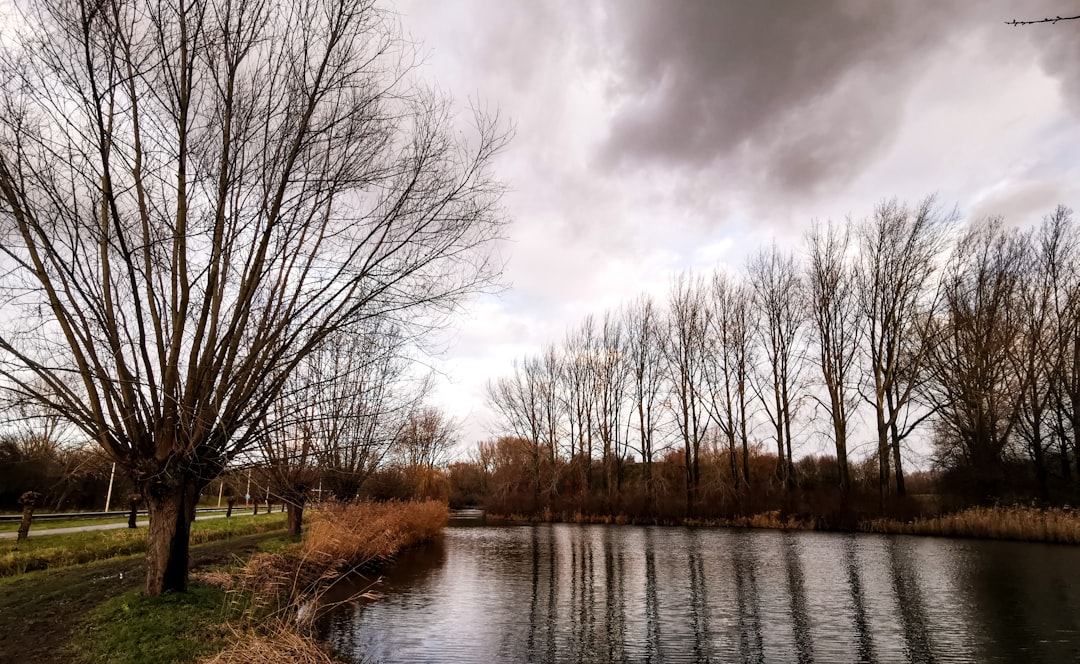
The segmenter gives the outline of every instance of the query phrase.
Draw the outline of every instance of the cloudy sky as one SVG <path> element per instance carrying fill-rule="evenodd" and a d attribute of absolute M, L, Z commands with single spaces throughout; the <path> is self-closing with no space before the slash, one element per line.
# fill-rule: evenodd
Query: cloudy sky
<path fill-rule="evenodd" d="M 512 359 L 562 339 L 565 328 L 645 291 L 663 295 L 674 272 L 724 265 L 739 271 L 748 255 L 771 241 L 797 246 L 811 220 L 866 216 L 885 197 L 914 201 L 932 192 L 966 219 L 995 214 L 1023 227 L 1037 221 L 1057 204 L 1080 205 L 1080 21 L 1018 27 L 1004 25 L 1008 19 L 1080 14 L 1077 0 L 953 0 L 766 2 L 544 2 L 529 0 L 400 0 L 391 6 L 426 55 L 423 77 L 454 97 L 463 110 L 471 103 L 497 110 L 515 126 L 517 136 L 496 164 L 507 186 L 506 293 L 475 301 L 440 366 L 447 376 L 437 395 L 439 403 L 462 421 L 465 444 L 490 435 L 494 421 L 484 402 L 484 383 L 507 370 Z"/>

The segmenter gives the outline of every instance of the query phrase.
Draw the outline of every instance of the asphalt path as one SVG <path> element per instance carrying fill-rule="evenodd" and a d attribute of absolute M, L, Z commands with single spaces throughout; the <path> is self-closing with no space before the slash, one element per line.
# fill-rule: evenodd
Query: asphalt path
<path fill-rule="evenodd" d="M 104 530 L 127 528 L 129 524 L 125 521 L 116 523 L 68 527 L 62 528 L 42 529 L 32 527 L 28 536 L 32 537 Z M 197 521 L 220 518 L 224 518 L 226 514 L 213 514 L 211 515 L 198 515 Z M 16 539 L 18 532 L 5 532 L 0 534 L 0 539 Z M 137 526 L 148 526 L 148 519 L 137 520 Z M 246 511 L 237 510 L 233 513 L 237 516 L 247 515 Z M 260 512 L 261 516 L 267 512 Z"/>

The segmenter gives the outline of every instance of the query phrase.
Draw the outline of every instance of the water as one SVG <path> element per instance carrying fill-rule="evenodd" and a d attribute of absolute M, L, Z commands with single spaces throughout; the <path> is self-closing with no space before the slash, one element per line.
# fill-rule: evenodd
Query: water
<path fill-rule="evenodd" d="M 323 625 L 325 640 L 345 655 L 366 662 L 860 662 L 1080 662 L 1080 549 L 1064 546 L 913 537 L 686 528 L 556 525 L 449 528 L 441 540 L 405 556 L 377 587 L 381 600 L 342 604 Z"/>

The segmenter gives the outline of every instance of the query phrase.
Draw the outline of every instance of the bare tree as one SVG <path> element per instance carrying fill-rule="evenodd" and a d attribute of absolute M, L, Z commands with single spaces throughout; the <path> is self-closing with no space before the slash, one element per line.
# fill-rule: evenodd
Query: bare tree
<path fill-rule="evenodd" d="M 1080 479 L 1080 456 L 1077 445 L 1080 440 L 1080 237 L 1072 220 L 1072 211 L 1060 205 L 1047 219 L 1041 232 L 1040 248 L 1051 285 L 1052 295 L 1053 344 L 1049 349 L 1052 356 L 1051 397 L 1053 408 L 1053 428 L 1058 441 L 1058 453 L 1062 478 L 1068 484 L 1074 479 L 1070 464 L 1070 451 L 1076 459 L 1077 467 L 1076 479 Z"/>
<path fill-rule="evenodd" d="M 705 379 L 710 397 L 706 402 L 711 417 L 727 441 L 731 476 L 736 488 L 750 486 L 749 460 L 749 431 L 752 414 L 750 409 L 751 401 L 750 373 L 754 365 L 754 322 L 753 294 L 746 286 L 735 281 L 719 270 L 713 272 L 710 288 L 712 313 L 707 343 Z M 741 481 L 739 470 L 737 449 L 741 449 Z"/>
<path fill-rule="evenodd" d="M 289 533 L 299 534 L 306 503 L 318 481 L 339 499 L 353 499 L 364 481 L 376 468 L 397 440 L 406 420 L 426 393 L 427 382 L 408 375 L 408 360 L 403 355 L 404 339 L 394 326 L 376 324 L 363 331 L 355 330 L 335 335 L 303 360 L 285 383 L 284 388 L 268 413 L 258 447 L 259 463 L 266 464 L 271 482 L 286 505 Z"/>
<path fill-rule="evenodd" d="M 457 442 L 457 422 L 436 407 L 425 405 L 411 412 L 405 422 L 396 445 L 397 455 L 409 481 L 413 498 L 444 496 L 442 486 L 445 482 L 440 468 L 447 463 L 451 449 Z"/>
<path fill-rule="evenodd" d="M 792 455 L 792 424 L 796 413 L 801 367 L 798 361 L 798 348 L 799 336 L 805 321 L 805 299 L 803 295 L 803 284 L 793 256 L 782 252 L 774 245 L 768 250 L 763 250 L 751 258 L 747 268 L 758 316 L 758 334 L 766 362 L 765 371 L 767 375 L 761 378 L 762 385 L 757 388 L 764 411 L 773 427 L 778 456 L 778 475 L 785 488 L 790 491 L 794 481 Z"/>
<path fill-rule="evenodd" d="M 945 245 L 946 231 L 955 219 L 955 214 L 944 214 L 937 209 L 935 197 L 928 197 L 912 208 L 893 200 L 879 204 L 873 217 L 858 227 L 859 264 L 857 269 L 858 301 L 864 332 L 862 348 L 868 365 L 869 394 L 867 398 L 874 410 L 878 441 L 879 485 L 883 498 L 890 490 L 890 458 L 895 472 L 896 494 L 905 495 L 900 443 L 930 414 L 926 412 L 909 419 L 909 410 L 923 375 L 923 370 L 930 344 L 924 327 L 931 321 L 937 296 L 935 280 L 938 272 L 938 261 Z"/>
<path fill-rule="evenodd" d="M 1048 216 L 1038 230 L 1026 237 L 1022 247 L 1024 254 L 1020 261 L 1016 301 L 1018 305 L 1019 334 L 1010 354 L 1014 372 L 1020 376 L 1024 389 L 1019 405 L 1020 415 L 1016 428 L 1017 435 L 1024 440 L 1035 471 L 1037 496 L 1043 503 L 1049 500 L 1049 457 L 1056 429 L 1054 414 L 1055 395 L 1060 393 L 1056 380 L 1061 352 L 1067 343 L 1067 335 L 1058 335 L 1061 325 L 1056 304 L 1058 296 L 1057 280 L 1068 249 L 1068 218 L 1063 208 L 1059 208 L 1054 215 Z M 1069 471 L 1066 451 L 1063 469 Z M 1060 446 L 1067 451 L 1067 444 Z"/>
<path fill-rule="evenodd" d="M 396 443 L 406 420 L 428 395 L 430 384 L 427 376 L 417 376 L 410 372 L 411 361 L 405 352 L 408 341 L 397 326 L 386 323 L 376 324 L 362 329 L 355 329 L 340 337 L 337 345 L 328 345 L 319 365 L 324 376 L 323 389 L 316 401 L 320 406 L 317 452 L 320 480 L 332 495 L 340 500 L 353 500 L 361 487 L 383 461 Z"/>
<path fill-rule="evenodd" d="M 592 367 L 592 358 L 597 351 L 598 343 L 594 318 L 589 314 L 577 328 L 568 331 L 564 344 L 564 358 L 562 364 L 562 391 L 567 421 L 571 466 L 579 469 L 580 482 L 586 490 L 592 487 L 592 466 L 595 426 L 595 383 L 596 373 Z"/>
<path fill-rule="evenodd" d="M 705 286 L 701 279 L 684 272 L 673 279 L 670 290 L 666 331 L 667 343 L 663 344 L 669 384 L 669 407 L 674 417 L 683 444 L 687 513 L 692 517 L 700 485 L 700 453 L 708 428 L 709 421 L 705 390 L 705 342 L 710 316 L 705 298 Z"/>
<path fill-rule="evenodd" d="M 943 287 L 945 312 L 938 324 L 936 344 L 932 345 L 929 388 L 938 414 L 938 423 L 943 435 L 938 438 L 938 453 L 947 464 L 970 472 L 972 487 L 983 501 L 995 497 L 997 484 L 1002 478 L 1002 456 L 1020 416 L 1020 404 L 1026 395 L 1025 374 L 1015 371 L 1010 358 L 1023 330 L 1019 284 L 1022 262 L 1027 256 L 1018 233 L 1005 231 L 999 218 L 976 223 L 959 241 L 945 278 Z"/>
<path fill-rule="evenodd" d="M 562 361 L 556 347 L 552 344 L 545 348 L 539 362 L 539 382 L 540 396 L 543 406 L 543 424 L 542 428 L 544 445 L 548 448 L 549 462 L 552 471 L 548 489 L 549 496 L 553 498 L 557 491 L 559 478 L 556 472 L 560 434 L 563 421 L 565 402 L 560 393 L 562 385 Z"/>
<path fill-rule="evenodd" d="M 13 45 L 0 54 L 0 281 L 6 309 L 0 327 L 0 374 L 12 389 L 55 410 L 91 436 L 133 475 L 142 490 L 151 516 L 146 593 L 186 589 L 189 529 L 199 491 L 233 458 L 256 440 L 267 413 L 299 363 L 334 332 L 369 318 L 392 315 L 401 322 L 439 315 L 491 281 L 498 271 L 486 252 L 500 228 L 499 189 L 487 167 L 507 136 L 496 123 L 480 116 L 472 142 L 455 139 L 446 102 L 410 83 L 408 52 L 391 18 L 364 0 L 277 0 L 268 4 L 209 0 L 169 5 L 136 1 L 120 4 L 31 0 Z"/>
<path fill-rule="evenodd" d="M 604 469 L 605 487 L 609 497 L 621 487 L 622 473 L 622 460 L 625 442 L 622 432 L 624 424 L 623 409 L 625 402 L 628 375 L 623 356 L 624 333 L 621 318 L 609 310 L 604 314 L 598 346 L 589 359 L 593 375 L 596 430 L 602 446 L 602 462 Z"/>
<path fill-rule="evenodd" d="M 655 502 L 655 490 L 653 472 L 653 461 L 659 416 L 657 400 L 663 385 L 662 363 L 663 355 L 659 315 L 651 297 L 642 295 L 623 310 L 625 335 L 625 359 L 629 372 L 629 395 L 638 434 L 638 451 L 644 465 L 647 507 L 651 510 Z"/>
<path fill-rule="evenodd" d="M 832 426 L 838 466 L 841 493 L 847 494 L 851 487 L 848 459 L 848 436 L 853 412 L 858 402 L 857 365 L 858 349 L 860 342 L 860 320 L 856 299 L 854 273 L 848 257 L 849 243 L 849 226 L 837 228 L 830 224 L 824 228 L 815 223 L 807 235 L 809 260 L 806 277 L 810 316 L 813 322 L 813 336 L 817 345 L 819 365 L 829 401 L 817 400 L 827 412 Z"/>
<path fill-rule="evenodd" d="M 540 459 L 545 407 L 540 363 L 536 359 L 527 358 L 522 361 L 514 360 L 513 374 L 488 382 L 487 397 L 489 403 L 501 416 L 504 423 L 517 439 L 528 444 L 534 493 L 533 497 L 534 509 L 540 505 L 542 482 Z"/>

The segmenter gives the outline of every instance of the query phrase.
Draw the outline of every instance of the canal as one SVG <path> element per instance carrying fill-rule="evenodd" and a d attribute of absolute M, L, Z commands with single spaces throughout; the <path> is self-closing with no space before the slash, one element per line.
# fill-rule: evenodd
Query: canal
<path fill-rule="evenodd" d="M 1080 548 L 1055 545 L 878 535 L 668 527 L 544 524 L 531 526 L 449 527 L 440 540 L 406 554 L 373 589 L 381 598 L 341 603 L 322 624 L 322 637 L 340 653 L 366 663 L 431 662 L 1080 662 Z"/>

